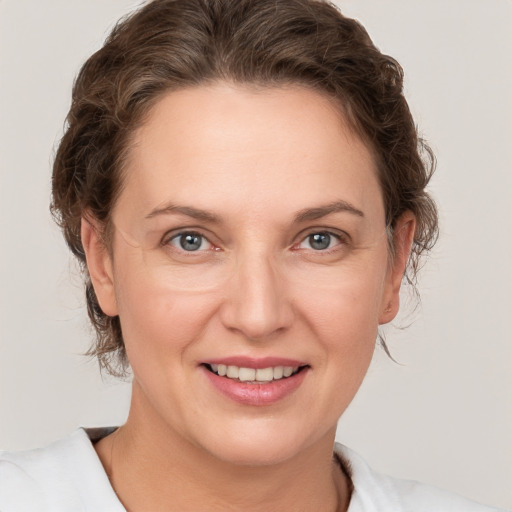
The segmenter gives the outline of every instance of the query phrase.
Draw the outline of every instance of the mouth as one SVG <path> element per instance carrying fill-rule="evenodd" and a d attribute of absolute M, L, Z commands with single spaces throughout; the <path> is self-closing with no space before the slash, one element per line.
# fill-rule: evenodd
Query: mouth
<path fill-rule="evenodd" d="M 257 368 L 241 367 L 233 365 L 217 364 L 203 364 L 207 370 L 216 375 L 222 377 L 238 382 L 242 382 L 248 384 L 262 384 L 285 380 L 292 377 L 308 368 L 308 365 L 296 366 L 271 366 L 264 368 Z"/>
<path fill-rule="evenodd" d="M 303 361 L 275 356 L 253 358 L 242 355 L 237 355 L 202 362 L 200 365 L 212 388 L 228 399 L 244 406 L 271 406 L 295 395 L 310 372 L 312 366 Z"/>

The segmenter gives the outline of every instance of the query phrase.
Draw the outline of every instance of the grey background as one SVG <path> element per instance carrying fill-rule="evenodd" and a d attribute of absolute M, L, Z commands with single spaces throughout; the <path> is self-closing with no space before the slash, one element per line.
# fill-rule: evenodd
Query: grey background
<path fill-rule="evenodd" d="M 379 47 L 399 60 L 406 70 L 406 92 L 418 124 L 438 155 L 439 166 L 431 188 L 441 207 L 442 237 L 420 278 L 421 307 L 395 324 L 413 324 L 405 330 L 386 328 L 390 349 L 402 365 L 393 364 L 378 350 L 363 387 L 340 423 L 337 439 L 362 453 L 375 468 L 399 477 L 413 478 L 443 487 L 485 503 L 512 509 L 512 338 L 509 324 L 512 313 L 512 34 L 512 2 L 508 0 L 387 0 L 350 0 L 338 2 L 345 13 L 361 20 Z M 129 401 L 129 384 L 101 378 L 96 365 L 80 355 L 91 341 L 78 274 L 48 213 L 51 153 L 61 134 L 73 78 L 85 58 L 100 45 L 115 20 L 139 3 L 129 0 L 0 0 L 0 448 L 19 449 L 40 446 L 81 426 L 116 425 L 125 419 Z"/>

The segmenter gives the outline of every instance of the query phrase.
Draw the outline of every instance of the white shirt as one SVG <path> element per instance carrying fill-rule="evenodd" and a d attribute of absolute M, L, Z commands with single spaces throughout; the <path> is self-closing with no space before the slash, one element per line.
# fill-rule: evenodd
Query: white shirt
<path fill-rule="evenodd" d="M 79 429 L 71 435 L 44 448 L 21 452 L 0 452 L 0 512 L 126 512 L 111 486 L 109 480 L 91 442 L 108 434 L 114 429 Z M 337 444 L 335 452 L 350 475 L 353 485 L 353 491 L 348 512 L 499 512 L 496 508 L 482 506 L 451 493 L 429 486 L 410 481 L 396 479 L 373 472 L 360 456 L 344 446 Z"/>

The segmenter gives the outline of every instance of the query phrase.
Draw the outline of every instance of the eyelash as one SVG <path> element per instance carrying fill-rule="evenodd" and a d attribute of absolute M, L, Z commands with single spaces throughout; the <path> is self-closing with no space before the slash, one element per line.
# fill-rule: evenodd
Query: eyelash
<path fill-rule="evenodd" d="M 214 247 L 216 247 L 209 240 L 208 238 L 199 232 L 191 230 L 193 231 L 183 231 L 176 233 L 171 236 L 165 237 L 163 241 L 162 240 L 162 245 L 167 246 L 171 245 L 174 248 L 184 253 L 199 253 L 203 252 L 208 249 L 199 250 L 201 249 L 187 251 L 180 242 L 181 248 L 171 243 L 176 240 L 179 244 L 179 239 L 183 237 L 190 236 L 197 237 L 201 239 L 201 247 L 205 241 L 206 242 Z M 216 248 L 212 250 L 218 250 Z"/>
<path fill-rule="evenodd" d="M 311 231 L 296 245 L 299 251 L 302 244 L 309 242 L 310 247 L 308 249 L 312 250 L 315 253 L 330 253 L 336 250 L 340 246 L 345 245 L 347 242 L 346 238 L 339 234 L 330 231 L 323 230 L 319 231 Z M 329 247 L 317 249 L 311 246 L 312 242 L 312 238 L 316 236 L 324 236 L 328 237 Z M 331 247 L 330 244 L 333 239 L 338 243 Z"/>
<path fill-rule="evenodd" d="M 349 236 L 344 233 L 335 233 L 331 231 L 318 229 L 320 230 L 310 231 L 302 237 L 300 241 L 292 245 L 292 249 L 297 250 L 310 250 L 314 253 L 319 254 L 329 254 L 339 249 L 340 247 L 345 246 L 349 243 Z M 182 253 L 187 253 L 191 254 L 198 253 L 202 253 L 208 250 L 220 250 L 204 235 L 197 231 L 192 230 L 188 231 L 181 231 L 170 236 L 166 236 L 162 241 L 162 246 L 171 246 Z M 311 247 L 311 238 L 317 235 L 321 235 L 329 237 L 329 245 L 333 239 L 338 242 L 334 246 L 318 249 Z M 179 241 L 181 237 L 191 236 L 201 238 L 201 244 L 199 249 L 187 251 Z M 205 242 L 213 246 L 213 249 L 200 249 L 204 242 Z M 305 248 L 299 247 L 304 243 L 310 240 L 310 248 Z M 173 241 L 177 241 L 181 247 L 172 243 Z"/>

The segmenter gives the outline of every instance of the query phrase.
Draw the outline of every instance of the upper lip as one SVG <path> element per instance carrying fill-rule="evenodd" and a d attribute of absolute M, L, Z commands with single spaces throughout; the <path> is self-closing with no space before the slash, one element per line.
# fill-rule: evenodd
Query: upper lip
<path fill-rule="evenodd" d="M 228 366 L 233 366 L 256 369 L 260 369 L 280 366 L 297 367 L 306 366 L 307 363 L 294 359 L 270 356 L 261 358 L 256 358 L 245 356 L 232 356 L 228 357 L 209 359 L 202 362 L 204 364 L 210 365 L 215 364 L 222 364 Z"/>

